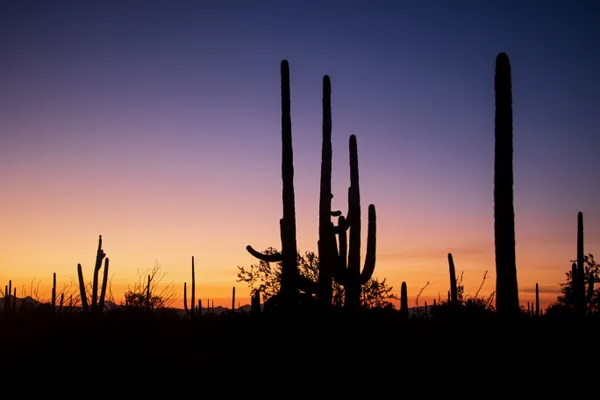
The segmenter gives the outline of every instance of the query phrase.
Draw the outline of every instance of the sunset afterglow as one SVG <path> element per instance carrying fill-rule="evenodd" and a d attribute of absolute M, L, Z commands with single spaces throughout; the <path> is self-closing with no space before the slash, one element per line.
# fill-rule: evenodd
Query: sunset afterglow
<path fill-rule="evenodd" d="M 349 179 L 349 135 L 357 135 L 365 260 L 368 204 L 377 207 L 377 261 L 374 276 L 388 281 L 399 294 L 402 281 L 407 282 L 410 306 L 424 285 L 419 304 L 446 297 L 449 285 L 447 253 L 452 253 L 467 294 L 474 295 L 488 271 L 480 296 L 495 291 L 493 208 L 494 120 L 494 60 L 499 51 L 510 54 L 513 80 L 516 253 L 520 304 L 535 301 L 535 283 L 539 284 L 542 307 L 554 301 L 576 254 L 577 212 L 584 212 L 585 252 L 600 256 L 600 187 L 598 183 L 598 102 L 600 57 L 597 48 L 599 6 L 581 2 L 566 11 L 557 3 L 548 4 L 542 14 L 519 2 L 468 3 L 454 7 L 442 1 L 434 12 L 430 6 L 386 1 L 380 6 L 347 4 L 341 9 L 325 4 L 293 1 L 259 5 L 241 1 L 120 3 L 11 2 L 0 6 L 0 178 L 0 282 L 3 289 L 10 279 L 20 295 L 31 295 L 32 281 L 44 299 L 49 299 L 54 272 L 59 286 L 77 285 L 77 263 L 82 264 L 86 280 L 91 279 L 99 234 L 109 261 L 113 297 L 119 303 L 128 287 L 158 262 L 178 294 L 173 306 L 182 308 L 183 284 L 191 282 L 191 256 L 196 258 L 196 298 L 214 300 L 215 306 L 231 307 L 231 287 L 236 286 L 236 303 L 250 304 L 249 287 L 236 281 L 237 267 L 258 263 L 244 248 L 281 247 L 279 221 L 282 215 L 281 182 L 281 109 L 279 63 L 285 58 L 290 64 L 298 251 L 317 251 L 323 75 L 332 77 L 333 209 L 346 210 Z"/>

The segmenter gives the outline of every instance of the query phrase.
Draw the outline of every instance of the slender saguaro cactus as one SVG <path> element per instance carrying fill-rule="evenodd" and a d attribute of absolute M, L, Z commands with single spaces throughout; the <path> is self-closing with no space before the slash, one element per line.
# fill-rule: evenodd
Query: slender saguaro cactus
<path fill-rule="evenodd" d="M 495 89 L 495 153 L 494 176 L 494 226 L 496 270 L 496 306 L 499 317 L 517 317 L 519 313 L 519 305 L 515 245 L 515 222 L 513 198 L 513 128 L 511 68 L 509 59 L 506 53 L 499 53 L 496 58 Z"/>
<path fill-rule="evenodd" d="M 93 277 L 92 300 L 92 304 L 95 305 L 98 303 L 98 288 L 99 272 L 102 265 L 102 261 L 105 257 L 105 253 L 102 249 L 102 238 L 103 237 L 99 236 L 99 242 L 96 259 Z"/>
<path fill-rule="evenodd" d="M 99 301 L 98 302 L 98 309 L 99 309 L 101 313 L 104 309 L 105 298 L 106 294 L 106 290 L 108 286 L 108 280 L 109 262 L 109 258 L 106 258 L 104 264 L 103 278 L 102 283 Z"/>
<path fill-rule="evenodd" d="M 449 270 L 450 276 L 450 287 L 451 303 L 452 307 L 457 307 L 458 303 L 458 294 L 456 276 L 455 271 L 455 267 L 452 254 L 448 253 Z"/>
<path fill-rule="evenodd" d="M 577 265 L 576 280 L 573 280 L 572 286 L 577 288 L 575 292 L 575 303 L 576 307 L 580 313 L 585 313 L 586 309 L 585 277 L 584 258 L 584 241 L 583 218 L 582 212 L 580 210 L 577 217 Z"/>
<path fill-rule="evenodd" d="M 539 286 L 537 282 L 536 284 L 536 293 L 535 310 L 535 314 L 538 318 L 540 315 L 540 307 L 539 290 Z"/>
<path fill-rule="evenodd" d="M 5 285 L 4 296 L 4 315 L 8 315 L 13 309 L 16 305 L 16 291 L 15 293 L 15 297 L 11 296 L 12 292 L 12 280 L 9 280 L 9 284 Z"/>
<path fill-rule="evenodd" d="M 361 209 L 359 179 L 358 157 L 356 135 L 351 135 L 349 140 L 350 160 L 350 186 L 348 190 L 348 213 L 346 218 L 340 216 L 336 231 L 339 236 L 339 259 L 338 270 L 334 276 L 335 280 L 345 288 L 345 307 L 354 310 L 360 308 L 360 302 L 361 286 L 371 279 L 376 263 L 376 212 L 374 204 L 370 204 L 368 208 L 367 248 L 364 266 L 361 272 Z M 349 228 L 349 243 L 347 240 L 345 230 Z M 346 261 L 346 250 L 348 255 Z"/>
<path fill-rule="evenodd" d="M 280 303 L 288 305 L 298 304 L 299 296 L 299 289 L 312 292 L 314 288 L 305 289 L 299 287 L 303 282 L 308 285 L 309 281 L 300 279 L 297 262 L 296 218 L 295 209 L 294 174 L 291 118 L 290 95 L 290 84 L 289 63 L 284 59 L 281 63 L 281 107 L 282 112 L 281 119 L 282 130 L 281 134 L 282 144 L 282 193 L 283 215 L 280 221 L 280 232 L 282 248 L 282 253 L 273 255 L 263 254 L 253 249 L 250 245 L 246 246 L 247 251 L 255 257 L 266 262 L 282 262 L 280 289 L 278 296 Z"/>
<path fill-rule="evenodd" d="M 201 310 L 195 310 L 196 305 L 195 304 L 195 263 L 194 256 L 192 256 L 192 262 L 191 269 L 192 273 L 191 294 L 191 300 L 190 307 L 188 310 L 187 299 L 187 284 L 188 283 L 184 282 L 184 295 L 183 299 L 185 312 L 192 317 L 197 315 L 201 315 Z"/>
<path fill-rule="evenodd" d="M 108 278 L 109 260 L 102 248 L 102 237 L 100 234 L 98 245 L 94 270 L 91 300 L 91 304 L 89 306 L 86 292 L 84 278 L 81 264 L 77 264 L 81 300 L 83 311 L 95 313 L 103 311 Z M 102 286 L 99 299 L 98 292 L 99 272 L 102 267 L 102 262 L 104 259 L 104 266 Z"/>
<path fill-rule="evenodd" d="M 400 307 L 400 314 L 402 318 L 407 319 L 408 319 L 408 303 L 407 290 L 407 286 L 405 282 L 402 282 L 401 286 Z"/>
<path fill-rule="evenodd" d="M 332 180 L 332 142 L 331 138 L 332 128 L 331 103 L 331 82 L 329 76 L 324 76 L 323 81 L 322 110 L 323 110 L 322 133 L 322 145 L 319 206 L 319 239 L 318 243 L 319 261 L 318 289 L 317 298 L 321 306 L 327 307 L 331 306 L 333 293 L 332 286 L 334 271 L 334 266 L 337 261 L 337 256 L 335 236 L 331 220 L 332 212 L 332 192 L 331 188 Z"/>
<path fill-rule="evenodd" d="M 77 265 L 78 274 L 78 278 L 80 291 L 80 295 L 82 307 L 84 313 L 89 313 L 89 308 L 87 300 L 87 296 L 86 292 L 85 285 L 82 268 L 81 264 Z"/>
<path fill-rule="evenodd" d="M 195 267 L 194 256 L 192 256 L 192 277 L 191 298 L 191 302 L 190 306 L 191 310 L 190 310 L 192 314 L 194 314 L 195 300 Z"/>
<path fill-rule="evenodd" d="M 53 312 L 57 311 L 56 310 L 56 273 L 53 273 L 53 285 L 51 293 L 51 304 Z"/>
<path fill-rule="evenodd" d="M 235 287 L 236 286 L 232 287 L 232 303 L 231 310 L 234 314 L 235 312 Z"/>

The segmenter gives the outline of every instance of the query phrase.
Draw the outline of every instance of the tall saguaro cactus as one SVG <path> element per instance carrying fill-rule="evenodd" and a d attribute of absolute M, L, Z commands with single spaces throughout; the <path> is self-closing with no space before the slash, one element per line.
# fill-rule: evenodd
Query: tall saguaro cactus
<path fill-rule="evenodd" d="M 519 313 L 519 306 L 515 244 L 515 222 L 513 197 L 513 129 L 511 68 L 509 59 L 506 53 L 499 53 L 496 58 L 495 89 L 495 152 L 494 175 L 494 225 L 496 272 L 496 306 L 499 317 L 516 317 Z"/>
<path fill-rule="evenodd" d="M 337 272 L 334 277 L 337 282 L 345 287 L 345 307 L 354 310 L 360 308 L 360 302 L 361 286 L 371 279 L 376 263 L 376 212 L 374 204 L 370 204 L 368 209 L 367 247 L 364 265 L 361 272 L 361 208 L 357 144 L 356 135 L 351 135 L 349 140 L 350 160 L 350 186 L 348 192 L 348 212 L 347 217 L 340 216 L 336 230 L 339 235 L 339 259 Z M 349 240 L 346 239 L 346 229 L 349 229 Z"/>
<path fill-rule="evenodd" d="M 574 292 L 575 296 L 575 305 L 580 313 L 585 313 L 586 309 L 585 277 L 584 256 L 584 242 L 583 219 L 583 215 L 580 210 L 577 217 L 577 266 L 575 279 L 572 284 L 576 289 Z"/>
<path fill-rule="evenodd" d="M 536 286 L 535 309 L 535 316 L 538 317 L 540 316 L 540 306 L 539 289 L 539 285 L 536 281 Z"/>
<path fill-rule="evenodd" d="M 103 311 L 108 278 L 109 260 L 102 248 L 102 237 L 100 234 L 98 245 L 94 270 L 91 299 L 91 303 L 89 306 L 86 291 L 81 263 L 77 265 L 80 291 L 82 307 L 84 312 L 90 312 L 94 313 Z M 98 291 L 99 273 L 102 268 L 102 262 L 104 259 L 104 266 L 102 286 L 101 288 L 100 297 L 98 297 Z"/>
<path fill-rule="evenodd" d="M 287 60 L 282 60 L 281 65 L 281 101 L 282 111 L 281 120 L 282 130 L 281 134 L 282 144 L 282 193 L 283 215 L 280 221 L 280 232 L 282 248 L 282 253 L 270 255 L 261 253 L 253 249 L 250 245 L 246 246 L 247 251 L 258 259 L 268 262 L 282 262 L 280 290 L 278 296 L 280 303 L 288 305 L 297 304 L 299 299 L 299 286 L 302 282 L 309 283 L 300 279 L 297 262 L 296 218 L 295 209 L 294 174 L 291 117 L 290 83 L 289 64 Z"/>
<path fill-rule="evenodd" d="M 319 261 L 318 289 L 317 296 L 319 302 L 323 307 L 327 307 L 331 306 L 333 293 L 332 292 L 332 284 L 337 255 L 335 236 L 331 220 L 332 212 L 332 192 L 331 188 L 332 182 L 332 142 L 331 138 L 332 130 L 331 103 L 331 82 L 329 76 L 323 77 L 323 86 L 322 107 L 323 111 L 322 134 L 322 148 L 320 182 L 319 217 L 319 239 L 318 243 Z"/>

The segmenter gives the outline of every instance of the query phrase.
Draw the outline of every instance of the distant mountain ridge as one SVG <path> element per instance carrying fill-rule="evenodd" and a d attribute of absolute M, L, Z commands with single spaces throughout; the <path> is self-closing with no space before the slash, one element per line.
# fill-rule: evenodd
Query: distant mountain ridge
<path fill-rule="evenodd" d="M 16 298 L 16 307 L 20 308 L 23 303 L 31 306 L 35 308 L 45 305 L 50 305 L 50 301 L 45 301 L 41 302 L 29 296 L 24 297 L 26 298 Z M 119 308 L 123 306 L 110 301 L 105 301 L 105 311 L 108 311 Z M 413 315 L 416 313 L 424 313 L 425 310 L 425 306 L 409 307 L 409 315 Z M 219 315 L 225 312 L 231 312 L 230 308 L 220 306 L 216 306 L 214 309 L 214 314 Z M 241 311 L 245 313 L 249 313 L 251 309 L 251 305 L 247 304 L 235 309 L 236 312 Z M 182 308 L 168 307 L 167 309 L 174 311 L 184 316 L 186 311 Z M 4 309 L 5 298 L 0 296 L 0 309 Z M 72 310 L 79 312 L 81 311 L 81 306 L 74 306 Z M 203 315 L 207 314 L 208 309 L 203 306 L 202 311 Z M 63 307 L 68 307 L 68 304 L 63 303 Z M 265 304 L 261 304 L 261 310 L 264 305 Z M 431 309 L 430 305 L 427 309 Z"/>

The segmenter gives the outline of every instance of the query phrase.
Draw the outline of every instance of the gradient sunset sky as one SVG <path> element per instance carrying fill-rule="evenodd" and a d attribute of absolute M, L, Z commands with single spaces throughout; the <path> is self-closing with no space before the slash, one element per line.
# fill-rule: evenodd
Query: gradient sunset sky
<path fill-rule="evenodd" d="M 299 251 L 317 251 L 322 78 L 327 73 L 332 79 L 334 209 L 346 210 L 349 134 L 357 134 L 365 237 L 367 204 L 376 204 L 378 220 L 377 278 L 386 278 L 399 294 L 401 282 L 407 281 L 411 306 L 418 289 L 430 281 L 420 300 L 429 302 L 449 289 L 447 253 L 452 251 L 458 272 L 464 272 L 465 293 L 474 294 L 486 270 L 489 274 L 481 293 L 487 296 L 495 287 L 493 232 L 494 74 L 496 54 L 506 52 L 510 57 L 513 75 L 515 203 L 518 277 L 521 304 L 532 300 L 536 281 L 541 286 L 543 306 L 554 299 L 576 253 L 577 211 L 584 212 L 585 251 L 600 255 L 599 76 L 600 3 L 596 1 L 162 1 L 4 1 L 0 7 L 0 281 L 28 287 L 34 278 L 48 299 L 53 271 L 61 287 L 77 277 L 76 263 L 82 263 L 86 279 L 90 279 L 99 234 L 110 261 L 113 291 L 117 300 L 141 272 L 159 263 L 180 294 L 190 277 L 191 256 L 196 258 L 197 297 L 215 299 L 215 305 L 230 306 L 231 287 L 235 285 L 240 302 L 248 303 L 248 287 L 236 281 L 237 266 L 257 263 L 244 247 L 280 247 L 281 188 L 280 61 L 290 62 L 296 202 Z"/>

